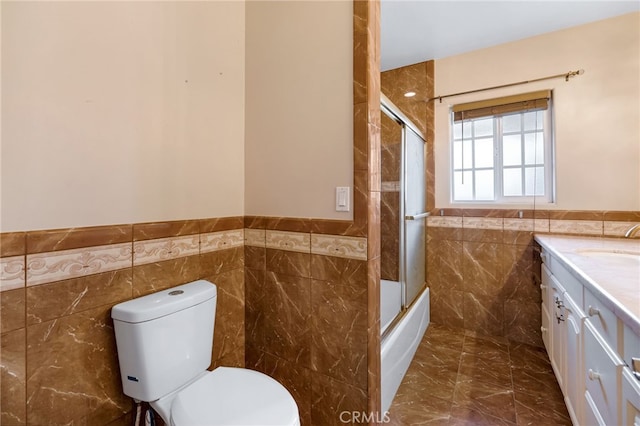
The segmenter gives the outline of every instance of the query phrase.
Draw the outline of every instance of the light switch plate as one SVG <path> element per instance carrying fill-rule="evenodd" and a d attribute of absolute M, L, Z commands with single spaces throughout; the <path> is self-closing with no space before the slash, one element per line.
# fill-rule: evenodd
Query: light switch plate
<path fill-rule="evenodd" d="M 336 211 L 342 211 L 346 212 L 350 211 L 350 187 L 336 187 Z"/>

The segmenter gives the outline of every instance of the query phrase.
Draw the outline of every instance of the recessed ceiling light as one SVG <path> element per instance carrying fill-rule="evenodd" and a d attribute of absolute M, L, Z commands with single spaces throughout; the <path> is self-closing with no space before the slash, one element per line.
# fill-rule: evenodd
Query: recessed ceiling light
<path fill-rule="evenodd" d="M 404 96 L 410 98 L 408 97 L 412 97 L 416 95 L 416 92 L 411 91 L 404 93 Z"/>

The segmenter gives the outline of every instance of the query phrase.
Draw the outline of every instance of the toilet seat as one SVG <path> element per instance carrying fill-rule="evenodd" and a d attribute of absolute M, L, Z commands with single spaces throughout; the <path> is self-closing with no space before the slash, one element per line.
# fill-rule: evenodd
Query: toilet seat
<path fill-rule="evenodd" d="M 205 375 L 177 393 L 171 405 L 171 422 L 173 426 L 257 425 L 300 426 L 299 415 L 296 403 L 291 395 L 279 382 L 260 372 L 241 368 L 219 367 Z"/>

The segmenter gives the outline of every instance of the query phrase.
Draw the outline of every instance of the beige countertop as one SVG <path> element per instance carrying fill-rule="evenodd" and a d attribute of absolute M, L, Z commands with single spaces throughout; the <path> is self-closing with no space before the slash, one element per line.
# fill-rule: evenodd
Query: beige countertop
<path fill-rule="evenodd" d="M 566 236 L 543 234 L 537 234 L 534 239 L 562 264 L 567 267 L 570 273 L 574 276 L 606 306 L 610 309 L 628 326 L 640 336 L 640 240 L 636 239 L 595 238 Z"/>

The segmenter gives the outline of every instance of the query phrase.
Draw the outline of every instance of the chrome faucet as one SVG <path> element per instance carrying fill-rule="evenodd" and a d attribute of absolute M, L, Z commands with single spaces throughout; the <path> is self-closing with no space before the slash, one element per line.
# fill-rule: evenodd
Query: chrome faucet
<path fill-rule="evenodd" d="M 628 229 L 624 235 L 625 238 L 629 238 L 633 236 L 636 232 L 640 231 L 640 222 L 639 224 L 635 224 L 635 225 Z"/>

